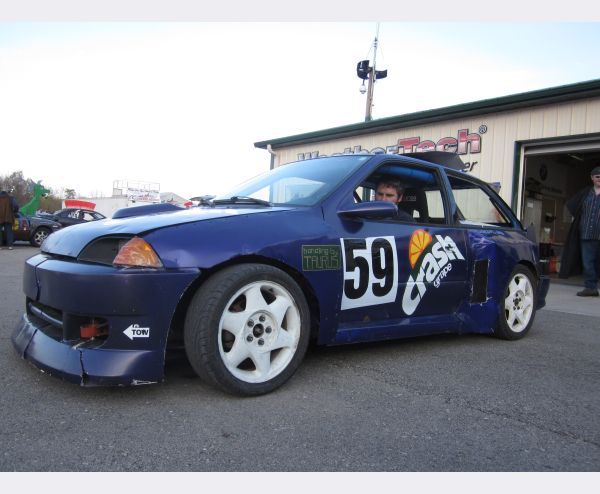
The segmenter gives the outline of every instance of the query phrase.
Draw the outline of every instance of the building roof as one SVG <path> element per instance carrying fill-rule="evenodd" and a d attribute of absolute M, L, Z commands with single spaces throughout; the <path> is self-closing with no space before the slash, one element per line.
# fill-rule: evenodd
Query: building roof
<path fill-rule="evenodd" d="M 254 143 L 254 147 L 266 149 L 269 144 L 274 148 L 311 143 L 326 140 L 349 137 L 362 134 L 396 129 L 404 127 L 420 125 L 451 119 L 498 112 L 600 96 L 600 79 L 588 81 L 499 97 L 407 114 L 337 127 L 274 139 Z"/>

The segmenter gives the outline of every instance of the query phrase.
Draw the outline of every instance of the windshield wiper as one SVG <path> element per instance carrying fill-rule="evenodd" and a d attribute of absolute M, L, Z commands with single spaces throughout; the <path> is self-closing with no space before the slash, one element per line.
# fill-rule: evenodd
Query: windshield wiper
<path fill-rule="evenodd" d="M 214 204 L 256 204 L 265 206 L 272 207 L 272 203 L 267 201 L 247 196 L 233 196 L 227 199 L 215 199 L 211 202 Z"/>

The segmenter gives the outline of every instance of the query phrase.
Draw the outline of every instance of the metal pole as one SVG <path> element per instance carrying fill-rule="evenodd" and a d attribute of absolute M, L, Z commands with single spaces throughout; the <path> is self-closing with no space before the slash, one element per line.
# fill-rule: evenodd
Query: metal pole
<path fill-rule="evenodd" d="M 376 81 L 376 59 L 378 40 L 379 27 L 379 23 L 377 23 L 376 34 L 373 45 L 374 49 L 373 58 L 373 66 L 369 68 L 368 87 L 366 107 L 365 121 L 367 122 L 372 120 L 372 113 L 373 99 L 374 85 Z"/>
<path fill-rule="evenodd" d="M 374 46 L 373 63 L 373 72 L 375 72 L 376 68 L 376 59 L 378 43 L 379 23 L 377 23 L 376 34 L 373 45 Z"/>
<path fill-rule="evenodd" d="M 372 68 L 369 72 L 368 79 L 368 87 L 366 103 L 366 108 L 365 121 L 367 122 L 372 120 L 372 107 L 374 79 L 374 71 Z"/>

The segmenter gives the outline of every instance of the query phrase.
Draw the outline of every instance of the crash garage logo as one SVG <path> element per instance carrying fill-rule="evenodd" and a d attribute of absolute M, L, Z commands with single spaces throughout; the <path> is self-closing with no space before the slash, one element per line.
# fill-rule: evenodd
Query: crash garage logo
<path fill-rule="evenodd" d="M 407 315 L 412 315 L 415 311 L 428 290 L 438 288 L 448 274 L 452 269 L 453 261 L 465 261 L 464 257 L 450 236 L 443 237 L 439 235 L 432 236 L 426 231 L 421 229 L 413 232 L 409 244 L 409 261 L 412 271 L 408 279 L 402 300 L 402 308 Z"/>

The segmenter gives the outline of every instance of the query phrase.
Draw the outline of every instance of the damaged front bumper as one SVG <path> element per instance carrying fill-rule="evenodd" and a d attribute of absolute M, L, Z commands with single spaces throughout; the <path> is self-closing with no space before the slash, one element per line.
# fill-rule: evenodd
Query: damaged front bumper
<path fill-rule="evenodd" d="M 22 358 L 26 359 L 45 372 L 81 385 L 102 386 L 151 384 L 162 381 L 164 377 L 164 350 L 116 350 L 84 347 L 86 342 L 68 342 L 56 340 L 44 332 L 47 327 L 25 313 L 12 336 L 13 345 Z"/>
<path fill-rule="evenodd" d="M 199 274 L 198 269 L 152 270 L 121 269 L 38 255 L 26 260 L 23 279 L 23 286 L 26 298 L 26 311 L 13 333 L 12 342 L 19 355 L 44 371 L 68 381 L 90 386 L 137 385 L 163 381 L 167 338 L 175 311 L 184 293 Z M 87 336 L 91 326 L 93 337 Z"/>

